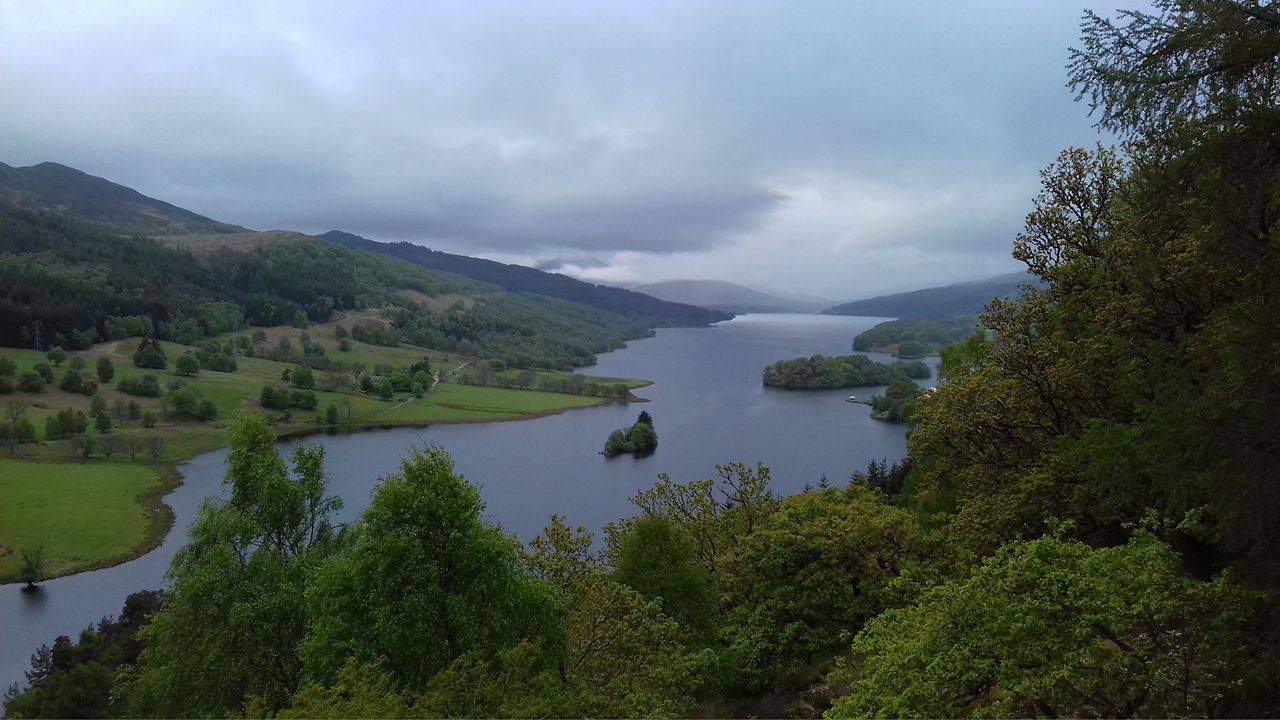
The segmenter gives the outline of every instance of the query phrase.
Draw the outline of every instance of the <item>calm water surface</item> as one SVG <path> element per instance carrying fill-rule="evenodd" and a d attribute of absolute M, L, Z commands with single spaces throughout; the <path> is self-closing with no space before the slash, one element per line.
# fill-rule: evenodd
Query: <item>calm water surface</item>
<path fill-rule="evenodd" d="M 438 426 L 308 438 L 297 442 L 323 444 L 334 492 L 345 498 L 340 520 L 356 519 L 379 476 L 395 471 L 406 447 L 437 443 L 452 454 L 459 470 L 482 490 L 491 519 L 526 540 L 536 534 L 553 512 L 593 529 L 634 512 L 628 499 L 665 471 L 680 482 L 711 477 L 715 464 L 736 461 L 769 464 L 777 492 L 795 492 L 825 476 L 839 482 L 874 459 L 898 460 L 905 452 L 903 427 L 872 420 L 867 406 L 844 402 L 850 391 L 786 391 L 761 387 L 763 365 L 782 359 L 815 353 L 848 354 L 852 337 L 882 320 L 875 318 L 777 314 L 744 316 L 708 329 L 659 329 L 655 337 L 631 342 L 628 348 L 599 356 L 599 364 L 583 372 L 604 376 L 648 378 L 656 384 L 636 391 L 650 403 L 599 406 L 528 421 Z M 17 585 L 0 585 L 0 689 L 22 680 L 32 651 L 61 633 L 71 635 L 105 615 L 117 615 L 128 593 L 163 586 L 166 567 L 185 539 L 185 531 L 205 498 L 220 496 L 225 449 L 197 457 L 181 467 L 185 483 L 165 499 L 176 513 L 175 529 L 157 550 L 126 564 L 46 582 L 37 593 L 23 593 Z M 641 409 L 651 412 L 661 442 L 655 454 L 645 458 L 604 458 L 598 452 L 610 430 L 631 424 Z M 858 388 L 852 392 L 869 397 L 881 388 Z"/>

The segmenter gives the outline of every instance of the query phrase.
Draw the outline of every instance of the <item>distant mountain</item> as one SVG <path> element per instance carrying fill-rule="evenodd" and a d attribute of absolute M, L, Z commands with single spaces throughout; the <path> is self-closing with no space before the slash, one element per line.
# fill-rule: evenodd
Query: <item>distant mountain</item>
<path fill-rule="evenodd" d="M 449 272 L 497 285 L 510 292 L 528 292 L 572 301 L 613 312 L 648 326 L 699 326 L 730 319 L 732 314 L 657 298 L 643 293 L 615 287 L 593 284 L 564 275 L 485 259 L 447 253 L 406 242 L 378 242 L 348 232 L 333 230 L 316 237 L 342 246 L 374 252 L 399 258 L 423 267 Z"/>
<path fill-rule="evenodd" d="M 61 213 L 98 226 L 114 234 L 155 236 L 194 233 L 216 233 L 241 232 L 244 228 L 220 222 L 162 201 L 144 195 L 132 189 L 57 163 L 47 162 L 25 167 L 13 167 L 0 162 L 0 210 L 10 208 Z"/>
<path fill-rule="evenodd" d="M 767 292 L 724 281 L 712 280 L 671 280 L 653 283 L 630 285 L 630 289 L 665 300 L 733 313 L 760 312 L 816 312 L 831 304 L 826 300 Z"/>
<path fill-rule="evenodd" d="M 1015 297 L 1021 294 L 1023 286 L 1029 285 L 1040 286 L 1040 281 L 1028 273 L 1021 272 L 997 276 L 987 279 L 857 300 L 826 309 L 824 314 L 908 318 L 939 318 L 980 313 L 993 298 Z"/>

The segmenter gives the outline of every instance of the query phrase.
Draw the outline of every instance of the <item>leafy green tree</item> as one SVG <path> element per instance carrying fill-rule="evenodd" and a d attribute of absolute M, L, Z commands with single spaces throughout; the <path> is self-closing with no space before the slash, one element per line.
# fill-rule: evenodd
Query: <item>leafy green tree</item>
<path fill-rule="evenodd" d="M 519 544 L 503 531 L 482 521 L 483 503 L 477 490 L 454 471 L 452 460 L 441 449 L 415 450 L 402 462 L 400 473 L 384 478 L 374 492 L 351 550 L 329 560 L 317 573 L 307 593 L 308 630 L 301 651 L 309 678 L 322 684 L 332 679 L 350 657 L 363 664 L 381 660 L 396 679 L 410 689 L 423 690 L 432 676 L 469 651 L 487 652 L 509 647 L 523 638 L 555 637 L 560 634 L 560 612 L 549 587 L 533 578 L 520 562 Z"/>
<path fill-rule="evenodd" d="M 642 516 L 633 521 L 623 532 L 623 536 L 612 543 L 617 549 L 613 556 L 616 579 L 647 598 L 657 601 L 665 614 L 689 629 L 693 637 L 705 641 L 714 636 L 717 618 L 717 598 L 711 575 L 697 560 L 694 542 L 686 531 L 669 519 L 659 516 Z"/>
<path fill-rule="evenodd" d="M 303 366 L 295 366 L 292 370 L 290 381 L 294 387 L 308 389 L 313 389 L 316 385 L 313 371 L 309 367 Z"/>
<path fill-rule="evenodd" d="M 170 569 L 172 595 L 143 634 L 147 647 L 140 658 L 137 672 L 124 690 L 129 714 L 172 716 L 224 715 L 241 707 L 248 695 L 258 696 L 268 709 L 284 707 L 298 688 L 302 670 L 297 650 L 307 624 L 305 584 L 313 569 L 337 544 L 329 518 L 341 501 L 326 494 L 327 476 L 323 467 L 323 448 L 298 445 L 294 452 L 292 474 L 275 450 L 275 434 L 268 422 L 256 413 L 239 416 L 228 429 L 230 450 L 224 483 L 229 487 L 226 504 L 205 504 L 190 531 L 191 542 L 176 556 Z"/>
<path fill-rule="evenodd" d="M 744 687 L 763 688 L 801 669 L 809 662 L 835 653 L 847 639 L 846 633 L 889 606 L 894 598 L 889 584 L 920 557 L 920 531 L 909 510 L 890 506 L 879 492 L 855 485 L 793 495 L 780 501 L 770 516 L 728 550 L 719 567 L 723 602 L 727 609 L 723 632 Z"/>
<path fill-rule="evenodd" d="M 87 459 L 91 457 L 98 444 L 97 432 L 92 428 L 86 428 L 80 438 L 78 445 L 79 452 L 83 458 Z"/>
<path fill-rule="evenodd" d="M 16 374 L 16 365 L 14 361 L 7 357 L 0 357 L 0 377 L 10 377 Z"/>
<path fill-rule="evenodd" d="M 201 368 L 201 364 L 199 359 L 195 353 L 191 352 L 187 352 L 177 358 L 175 362 L 175 372 L 181 376 L 194 376 L 198 374 Z"/>
<path fill-rule="evenodd" d="M 66 352 L 59 346 L 54 345 L 48 352 L 47 350 L 45 357 L 55 366 L 59 366 L 66 360 L 67 356 Z"/>
<path fill-rule="evenodd" d="M 1262 597 L 1235 585 L 1227 576 L 1203 582 L 1182 575 L 1179 558 L 1163 543 L 1140 534 L 1125 546 L 1095 550 L 1081 543 L 1048 538 L 1010 543 L 967 576 L 941 585 L 907 608 L 891 610 L 869 622 L 853 643 L 854 652 L 865 659 L 860 669 L 838 672 L 836 681 L 853 683 L 852 694 L 837 700 L 828 717 L 1004 717 L 1035 716 L 1170 717 L 1214 715 L 1257 661 L 1258 641 L 1250 637 L 1249 614 Z"/>
<path fill-rule="evenodd" d="M 110 416 L 105 412 L 100 412 L 95 415 L 95 426 L 99 434 L 109 433 L 112 428 L 112 422 Z"/>
<path fill-rule="evenodd" d="M 559 588 L 570 608 L 568 620 L 568 667 L 573 679 L 580 682 L 584 692 L 578 714 L 598 717 L 681 716 L 689 713 L 712 658 L 711 650 L 691 651 L 684 643 L 690 632 L 662 613 L 659 601 L 645 599 L 641 594 L 610 577 L 592 550 L 592 535 L 581 526 L 569 527 L 561 516 L 552 516 L 546 528 L 531 541 L 526 561 L 535 575 Z M 569 682 L 566 692 L 576 687 Z"/>
<path fill-rule="evenodd" d="M 716 465 L 717 478 L 697 481 L 685 484 L 673 483 L 665 473 L 659 475 L 659 482 L 649 489 L 638 492 L 631 501 L 646 514 L 664 517 L 679 525 L 694 541 L 698 557 L 703 566 L 715 572 L 722 556 L 758 527 L 776 510 L 777 502 L 770 488 L 770 470 L 761 463 L 753 469 L 741 463 Z M 609 535 L 610 542 L 623 534 L 615 531 Z M 616 546 L 610 544 L 610 552 L 616 552 Z"/>
<path fill-rule="evenodd" d="M 21 563 L 18 575 L 19 582 L 25 582 L 28 587 L 33 587 L 44 579 L 45 563 L 44 558 L 44 547 L 41 543 L 31 546 L 24 547 L 20 549 Z"/>
<path fill-rule="evenodd" d="M 174 388 L 166 398 L 176 417 L 182 419 L 196 418 L 198 416 L 199 400 L 191 389 L 185 385 Z"/>
<path fill-rule="evenodd" d="M 940 348 L 941 361 L 938 372 L 939 378 L 946 379 L 973 372 L 980 367 L 991 353 L 994 344 L 985 328 L 978 327 L 969 337 L 958 343 Z"/>
<path fill-rule="evenodd" d="M 209 399 L 202 399 L 199 403 L 196 413 L 197 419 L 207 422 L 216 419 L 218 416 L 217 406 Z"/>

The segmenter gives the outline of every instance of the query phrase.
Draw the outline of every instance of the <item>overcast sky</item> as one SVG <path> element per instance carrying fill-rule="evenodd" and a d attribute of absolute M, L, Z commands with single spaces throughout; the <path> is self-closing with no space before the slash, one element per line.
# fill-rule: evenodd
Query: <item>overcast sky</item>
<path fill-rule="evenodd" d="M 381 240 L 407 240 L 442 249 L 550 267 L 604 282 L 710 277 L 840 300 L 1018 270 L 1008 251 L 1038 185 L 1037 172 L 1063 148 L 1101 139 L 1064 82 L 1068 47 L 1075 42 L 1083 0 L 984 2 L 631 2 L 409 3 L 236 3 L 0 2 L 0 160 L 14 165 L 59 161 L 221 220 L 261 229 L 346 230 Z"/>

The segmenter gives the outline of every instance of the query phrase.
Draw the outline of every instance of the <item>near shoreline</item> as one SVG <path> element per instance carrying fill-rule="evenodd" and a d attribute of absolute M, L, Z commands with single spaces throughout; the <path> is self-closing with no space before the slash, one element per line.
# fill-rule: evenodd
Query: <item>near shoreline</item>
<path fill-rule="evenodd" d="M 184 478 L 178 467 L 198 456 L 225 447 L 222 442 L 211 448 L 200 448 L 188 455 L 153 465 L 152 468 L 158 477 L 157 482 L 136 498 L 148 517 L 148 526 L 142 541 L 129 552 L 101 559 L 69 571 L 52 571 L 42 579 L 48 581 L 123 564 L 143 556 L 159 547 L 172 531 L 175 520 L 175 512 L 163 499 L 183 484 Z M 426 427 L 440 425 L 477 424 L 531 420 L 563 413 L 569 411 L 611 404 L 623 404 L 650 402 L 647 398 L 633 397 L 626 399 L 598 398 L 596 402 L 578 407 L 568 406 L 547 410 L 523 412 L 504 417 L 444 419 L 429 421 L 375 421 L 350 424 L 338 430 L 329 426 L 304 426 L 285 429 L 277 433 L 277 441 L 282 442 L 323 434 L 347 434 L 403 428 Z M 17 578 L 0 578 L 0 586 L 21 583 Z M 28 461 L 62 464 L 47 458 L 23 458 Z M 644 380 L 632 385 L 633 389 L 651 386 L 653 381 Z"/>

